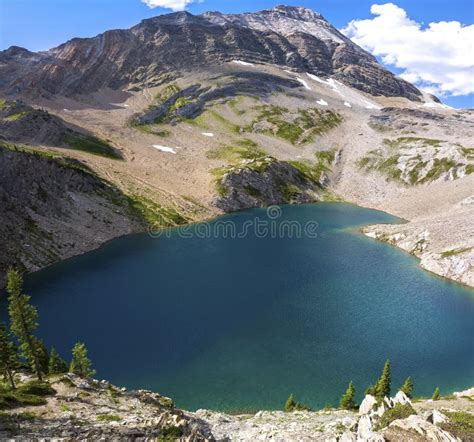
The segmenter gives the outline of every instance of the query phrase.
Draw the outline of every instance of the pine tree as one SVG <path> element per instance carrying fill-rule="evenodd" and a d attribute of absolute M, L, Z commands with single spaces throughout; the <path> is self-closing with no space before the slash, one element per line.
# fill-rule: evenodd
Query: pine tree
<path fill-rule="evenodd" d="M 355 388 L 352 381 L 351 381 L 345 393 L 342 397 L 340 401 L 340 408 L 344 409 L 349 410 L 356 408 L 355 399 Z"/>
<path fill-rule="evenodd" d="M 440 393 L 439 387 L 436 387 L 436 389 L 434 391 L 432 398 L 433 401 L 435 401 L 439 400 L 441 396 Z"/>
<path fill-rule="evenodd" d="M 364 393 L 366 395 L 370 395 L 374 396 L 376 395 L 375 386 L 371 385 L 368 387 L 367 387 Z"/>
<path fill-rule="evenodd" d="M 72 350 L 73 358 L 71 362 L 69 371 L 83 377 L 91 377 L 95 375 L 96 371 L 91 368 L 92 364 L 87 355 L 87 349 L 84 343 L 77 342 Z"/>
<path fill-rule="evenodd" d="M 284 411 L 289 412 L 294 411 L 294 410 L 296 406 L 296 402 L 294 399 L 293 394 L 290 394 L 288 398 L 285 403 L 284 410 Z"/>
<path fill-rule="evenodd" d="M 0 372 L 4 377 L 4 379 L 10 383 L 12 389 L 16 388 L 14 380 L 14 372 L 18 367 L 18 356 L 17 349 L 15 345 L 11 340 L 5 324 L 0 323 Z"/>
<path fill-rule="evenodd" d="M 30 299 L 28 295 L 22 294 L 22 286 L 23 282 L 21 274 L 17 270 L 11 269 L 8 272 L 8 279 L 7 288 L 9 304 L 10 326 L 12 332 L 19 340 L 21 353 L 28 361 L 38 380 L 42 381 L 41 359 L 43 343 L 33 334 L 38 326 L 38 314 L 36 308 L 29 303 Z"/>
<path fill-rule="evenodd" d="M 413 383 L 411 377 L 408 377 L 404 382 L 400 390 L 404 393 L 405 393 L 407 397 L 411 399 L 412 397 L 413 387 Z"/>
<path fill-rule="evenodd" d="M 390 362 L 388 359 L 385 363 L 382 374 L 375 386 L 375 394 L 378 400 L 382 400 L 385 396 L 390 398 L 391 384 L 391 369 Z"/>
<path fill-rule="evenodd" d="M 51 350 L 48 367 L 48 373 L 51 374 L 60 374 L 65 373 L 68 371 L 68 367 L 67 363 L 63 360 L 55 349 L 56 348 L 52 348 Z"/>

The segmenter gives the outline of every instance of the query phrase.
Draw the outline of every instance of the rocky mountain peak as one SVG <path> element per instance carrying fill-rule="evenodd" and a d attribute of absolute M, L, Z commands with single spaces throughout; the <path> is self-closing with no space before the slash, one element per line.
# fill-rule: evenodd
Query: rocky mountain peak
<path fill-rule="evenodd" d="M 105 87 L 116 89 L 127 87 L 139 88 L 148 87 L 163 73 L 186 71 L 237 60 L 276 65 L 324 77 L 331 77 L 372 95 L 400 96 L 419 101 L 421 94 L 415 87 L 396 77 L 379 65 L 374 57 L 349 40 L 318 13 L 306 8 L 280 5 L 268 10 L 253 13 L 233 14 L 210 12 L 195 16 L 187 12 L 179 12 L 150 18 L 127 30 L 111 30 L 92 38 L 74 39 L 47 52 L 37 54 L 12 48 L 0 53 L 0 60 L 5 60 L 0 67 L 0 89 L 6 92 L 69 95 L 91 93 Z"/>
<path fill-rule="evenodd" d="M 319 13 L 309 8 L 282 5 L 278 5 L 268 11 L 262 11 L 265 12 L 278 13 L 285 16 L 293 19 L 306 21 L 310 20 L 319 19 L 324 19 L 324 17 Z"/>

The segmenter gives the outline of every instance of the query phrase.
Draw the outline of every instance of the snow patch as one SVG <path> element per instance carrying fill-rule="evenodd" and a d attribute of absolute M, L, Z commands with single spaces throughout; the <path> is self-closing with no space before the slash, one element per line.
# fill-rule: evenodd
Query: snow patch
<path fill-rule="evenodd" d="M 344 96 L 344 94 L 339 90 L 338 85 L 342 85 L 341 83 L 331 78 L 327 79 L 329 80 L 324 80 L 319 77 L 315 75 L 310 73 L 306 73 L 308 77 L 315 81 L 316 81 L 325 85 L 329 87 L 335 92 L 342 96 Z"/>
<path fill-rule="evenodd" d="M 428 103 L 424 103 L 423 106 L 429 108 L 437 108 L 448 109 L 452 109 L 454 108 L 445 104 L 434 102 L 426 102 Z"/>
<path fill-rule="evenodd" d="M 254 66 L 254 64 L 240 60 L 233 60 L 232 62 L 236 64 L 239 64 L 245 66 Z"/>
<path fill-rule="evenodd" d="M 214 137 L 214 134 L 212 133 L 202 133 L 203 136 L 210 137 Z"/>
<path fill-rule="evenodd" d="M 153 145 L 151 146 L 163 152 L 175 154 L 178 153 L 175 150 L 175 149 L 169 147 L 157 145 Z"/>
<path fill-rule="evenodd" d="M 345 106 L 349 108 L 353 108 L 352 107 L 351 103 L 350 103 L 346 101 L 344 102 L 344 106 Z"/>
<path fill-rule="evenodd" d="M 306 88 L 304 89 L 310 90 L 311 90 L 311 89 L 306 81 L 298 77 L 296 79 Z"/>
<path fill-rule="evenodd" d="M 364 104 L 366 109 L 375 109 L 380 110 L 381 108 L 381 107 L 373 103 L 366 100 L 363 100 L 363 104 Z"/>
<path fill-rule="evenodd" d="M 321 99 L 315 102 L 318 104 L 324 106 L 328 106 L 328 102 L 324 101 L 326 100 Z"/>

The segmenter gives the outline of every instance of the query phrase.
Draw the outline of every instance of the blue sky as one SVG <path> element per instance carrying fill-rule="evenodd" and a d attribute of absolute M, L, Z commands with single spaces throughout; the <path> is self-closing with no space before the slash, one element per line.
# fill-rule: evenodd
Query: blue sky
<path fill-rule="evenodd" d="M 143 19 L 171 11 L 160 8 L 151 9 L 140 0 L 0 0 L 0 50 L 5 49 L 12 45 L 22 46 L 34 51 L 45 50 L 64 42 L 71 38 L 93 36 L 108 29 L 128 28 Z M 223 1 L 219 0 L 206 0 L 188 5 L 187 9 L 192 13 L 199 13 L 209 10 L 218 10 L 224 12 L 235 12 L 254 11 L 271 7 L 283 3 L 291 5 L 308 7 L 322 13 L 335 27 L 343 28 L 352 20 L 370 19 L 374 17 L 371 13 L 371 6 L 375 3 L 383 4 L 387 2 L 372 0 L 288 0 L 284 1 L 256 0 Z M 391 0 L 399 7 L 405 10 L 411 19 L 423 25 L 433 22 L 448 21 L 458 21 L 465 25 L 474 24 L 474 2 L 470 0 Z M 474 107 L 473 93 L 456 97 L 445 96 L 442 100 L 455 107 Z M 387 66 L 397 73 L 404 70 L 393 66 Z"/>

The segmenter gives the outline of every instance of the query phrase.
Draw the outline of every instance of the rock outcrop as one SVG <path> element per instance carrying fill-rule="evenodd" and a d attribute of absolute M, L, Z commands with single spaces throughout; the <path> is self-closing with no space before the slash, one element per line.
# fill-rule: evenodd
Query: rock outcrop
<path fill-rule="evenodd" d="M 265 158 L 247 161 L 237 167 L 230 168 L 219 180 L 218 186 L 221 194 L 216 200 L 215 205 L 226 212 L 231 212 L 249 208 L 292 203 L 307 203 L 319 200 L 318 192 L 322 190 L 322 185 L 311 178 L 289 162 L 279 161 L 272 158 Z"/>
<path fill-rule="evenodd" d="M 23 270 L 33 271 L 58 261 L 98 247 L 105 242 L 115 237 L 143 229 L 142 221 L 131 209 L 127 198 L 116 189 L 102 180 L 80 162 L 51 154 L 29 151 L 0 143 L 0 241 L 0 286 L 3 285 L 6 271 L 9 266 L 15 266 Z"/>

